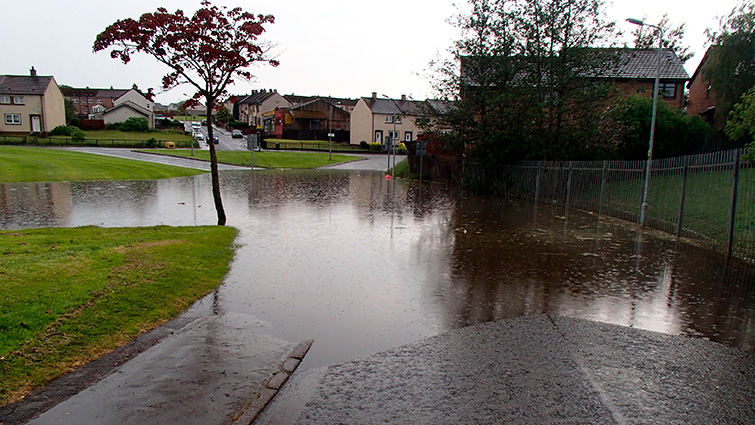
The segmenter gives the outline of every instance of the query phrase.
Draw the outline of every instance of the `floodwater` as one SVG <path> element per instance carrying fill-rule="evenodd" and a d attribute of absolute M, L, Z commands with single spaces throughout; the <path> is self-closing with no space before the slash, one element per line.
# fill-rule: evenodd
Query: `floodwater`
<path fill-rule="evenodd" d="M 218 310 L 252 316 L 264 321 L 273 335 L 289 341 L 316 340 L 302 366 L 308 368 L 345 361 L 467 325 L 536 313 L 546 313 L 703 338 L 755 351 L 755 268 L 659 233 L 639 232 L 631 225 L 571 210 L 567 216 L 558 206 L 534 208 L 533 204 L 488 199 L 459 192 L 444 186 L 385 180 L 382 173 L 329 170 L 308 171 L 222 172 L 223 197 L 229 224 L 240 229 L 237 254 L 225 283 L 215 295 Z M 81 182 L 0 184 L 0 229 L 56 226 L 84 226 L 213 225 L 215 221 L 209 174 L 192 177 L 153 181 Z"/>

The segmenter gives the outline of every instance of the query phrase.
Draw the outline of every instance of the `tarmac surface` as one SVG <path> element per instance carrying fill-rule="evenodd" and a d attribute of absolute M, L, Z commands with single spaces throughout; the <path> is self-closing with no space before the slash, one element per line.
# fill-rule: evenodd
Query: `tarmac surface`
<path fill-rule="evenodd" d="M 286 424 L 687 424 L 755 424 L 755 354 L 704 340 L 662 334 L 588 321 L 544 315 L 533 315 L 468 327 L 346 363 L 297 373 L 255 423 L 259 425 Z"/>

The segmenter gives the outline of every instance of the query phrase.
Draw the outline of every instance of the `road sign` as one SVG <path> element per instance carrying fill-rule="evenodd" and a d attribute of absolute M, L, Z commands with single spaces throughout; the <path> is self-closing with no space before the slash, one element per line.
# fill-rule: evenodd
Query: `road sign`
<path fill-rule="evenodd" d="M 251 134 L 247 135 L 247 149 L 251 150 L 256 149 L 257 149 L 258 138 L 257 134 Z"/>
<path fill-rule="evenodd" d="M 416 155 L 421 157 L 426 155 L 427 151 L 427 141 L 420 141 L 422 140 L 416 142 Z"/>

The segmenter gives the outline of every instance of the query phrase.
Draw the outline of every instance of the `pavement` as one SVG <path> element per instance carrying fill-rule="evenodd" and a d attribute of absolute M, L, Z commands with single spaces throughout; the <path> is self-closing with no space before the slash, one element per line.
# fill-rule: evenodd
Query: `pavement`
<path fill-rule="evenodd" d="M 288 424 L 664 424 L 755 424 L 755 354 L 699 339 L 661 334 L 589 321 L 544 315 L 532 315 L 464 328 L 353 361 L 322 368 L 297 372 L 255 423 L 259 425 Z"/>
<path fill-rule="evenodd" d="M 130 149 L 120 148 L 86 147 L 56 147 L 50 149 L 60 149 L 78 152 L 89 153 L 136 160 L 197 169 L 205 171 L 210 171 L 210 162 L 202 160 L 139 152 Z M 224 164 L 218 164 L 219 171 L 230 170 L 247 170 L 250 168 Z"/>

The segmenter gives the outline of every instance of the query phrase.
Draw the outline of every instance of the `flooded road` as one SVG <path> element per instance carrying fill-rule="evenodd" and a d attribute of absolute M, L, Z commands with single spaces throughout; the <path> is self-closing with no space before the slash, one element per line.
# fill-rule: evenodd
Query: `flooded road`
<path fill-rule="evenodd" d="M 635 232 L 633 227 L 571 210 L 567 219 L 558 208 L 469 196 L 446 187 L 384 180 L 382 173 L 328 170 L 295 172 L 222 172 L 221 177 L 228 224 L 240 229 L 237 254 L 225 283 L 217 293 L 221 311 L 253 316 L 267 323 L 273 335 L 288 341 L 316 340 L 301 367 L 310 368 L 345 361 L 468 325 L 534 313 L 547 313 L 674 334 L 687 334 L 755 351 L 755 269 L 661 234 Z M 209 174 L 192 177 L 155 181 L 0 184 L 0 229 L 57 226 L 213 225 L 215 221 Z"/>

